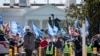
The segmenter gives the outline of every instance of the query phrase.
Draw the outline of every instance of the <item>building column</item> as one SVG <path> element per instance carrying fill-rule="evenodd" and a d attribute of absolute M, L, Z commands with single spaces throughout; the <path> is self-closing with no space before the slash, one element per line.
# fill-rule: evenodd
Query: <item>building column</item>
<path fill-rule="evenodd" d="M 30 20 L 25 20 L 25 26 L 28 26 L 28 21 Z"/>
<path fill-rule="evenodd" d="M 43 20 L 39 20 L 40 24 L 40 29 L 42 29 L 43 24 Z"/>
<path fill-rule="evenodd" d="M 30 7 L 30 0 L 26 0 L 27 7 Z"/>
<path fill-rule="evenodd" d="M 10 0 L 10 7 L 13 8 L 14 6 L 15 0 Z"/>

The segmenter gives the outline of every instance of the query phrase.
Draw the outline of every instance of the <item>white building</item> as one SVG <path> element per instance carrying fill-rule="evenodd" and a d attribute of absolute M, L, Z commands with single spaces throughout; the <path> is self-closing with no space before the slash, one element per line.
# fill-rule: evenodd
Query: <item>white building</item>
<path fill-rule="evenodd" d="M 65 6 L 68 7 L 72 4 L 76 5 L 76 0 L 66 0 Z"/>
<path fill-rule="evenodd" d="M 84 2 L 84 0 L 81 0 L 81 4 L 85 3 Z"/>
<path fill-rule="evenodd" d="M 58 8 L 55 6 L 48 4 L 46 5 L 41 6 L 38 8 L 24 7 L 10 8 L 5 8 L 7 7 L 0 8 L 0 14 L 2 15 L 4 22 L 16 21 L 17 22 L 22 26 L 24 26 L 26 23 L 26 25 L 30 25 L 31 27 L 32 21 L 33 19 L 37 25 L 42 29 L 45 29 L 48 22 L 48 16 L 49 18 L 50 14 L 54 14 L 55 16 L 56 17 L 60 19 L 64 22 L 66 20 L 65 15 L 64 7 L 63 10 L 59 8 Z"/>

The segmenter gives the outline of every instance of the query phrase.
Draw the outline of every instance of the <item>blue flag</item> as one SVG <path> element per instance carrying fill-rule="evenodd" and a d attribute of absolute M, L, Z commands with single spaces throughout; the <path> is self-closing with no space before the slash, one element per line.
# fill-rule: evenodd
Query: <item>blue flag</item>
<path fill-rule="evenodd" d="M 24 32 L 23 28 L 25 28 L 19 25 L 17 26 L 19 27 L 17 27 L 19 35 L 21 35 L 23 38 L 24 34 Z"/>
<path fill-rule="evenodd" d="M 52 29 L 52 27 L 51 27 L 49 23 L 48 24 L 47 28 L 48 26 L 48 33 L 50 36 L 54 36 L 57 35 L 58 31 L 58 29 L 54 24 Z"/>
<path fill-rule="evenodd" d="M 78 23 L 79 19 L 77 18 L 76 18 L 73 24 L 74 28 L 78 30 Z"/>
<path fill-rule="evenodd" d="M 17 22 L 13 21 L 11 21 L 10 26 L 11 24 L 10 29 L 11 27 L 11 33 L 15 34 L 18 33 L 18 26 Z"/>
<path fill-rule="evenodd" d="M 55 25 L 54 25 L 52 29 L 53 29 L 54 36 L 55 35 L 57 35 L 58 29 Z"/>
<path fill-rule="evenodd" d="M 89 23 L 87 17 L 85 17 L 85 23 L 86 35 L 87 37 L 89 34 Z"/>
<path fill-rule="evenodd" d="M 3 19 L 1 15 L 0 16 L 0 24 L 3 24 Z"/>
<path fill-rule="evenodd" d="M 66 36 L 66 33 L 64 29 L 62 27 L 61 30 L 61 34 L 64 36 Z"/>
<path fill-rule="evenodd" d="M 88 29 L 89 27 L 89 23 L 87 17 L 85 17 L 85 24 Z"/>
<path fill-rule="evenodd" d="M 32 24 L 32 28 L 37 37 L 44 35 L 43 34 L 41 30 L 40 31 L 39 27 L 37 27 L 34 23 L 33 21 Z"/>
<path fill-rule="evenodd" d="M 50 25 L 49 23 L 48 25 L 48 33 L 50 36 L 54 36 L 55 35 L 53 29 Z"/>

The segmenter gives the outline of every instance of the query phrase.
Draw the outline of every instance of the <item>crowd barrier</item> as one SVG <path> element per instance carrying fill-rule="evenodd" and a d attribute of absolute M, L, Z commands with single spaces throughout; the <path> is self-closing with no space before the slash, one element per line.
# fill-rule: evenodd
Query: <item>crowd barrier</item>
<path fill-rule="evenodd" d="M 42 52 L 41 54 L 42 51 L 40 46 L 39 49 L 39 56 L 42 56 Z"/>
<path fill-rule="evenodd" d="M 14 56 L 25 56 L 25 52 L 24 51 L 23 52 L 18 52 L 18 49 L 17 46 L 14 47 Z M 94 47 L 91 56 L 100 56 L 100 54 L 97 52 L 97 48 L 96 47 Z M 43 53 L 42 53 L 42 48 L 40 46 L 38 50 L 37 55 L 33 55 L 33 56 L 42 56 Z M 58 49 L 56 47 L 54 48 L 55 50 L 54 50 L 54 56 L 58 56 L 58 53 L 57 53 Z M 13 54 L 12 49 L 11 48 L 9 49 L 9 56 L 13 56 L 12 54 Z M 72 48 L 70 50 L 71 52 L 70 52 L 70 56 L 74 56 L 72 55 L 73 54 Z M 61 56 L 63 56 L 62 54 Z M 86 52 L 87 52 L 87 51 Z M 87 53 L 86 53 L 87 54 Z"/>
<path fill-rule="evenodd" d="M 92 56 L 97 56 L 97 48 L 95 46 L 93 49 Z"/>
<path fill-rule="evenodd" d="M 9 56 L 12 56 L 12 49 L 10 47 L 9 52 Z"/>

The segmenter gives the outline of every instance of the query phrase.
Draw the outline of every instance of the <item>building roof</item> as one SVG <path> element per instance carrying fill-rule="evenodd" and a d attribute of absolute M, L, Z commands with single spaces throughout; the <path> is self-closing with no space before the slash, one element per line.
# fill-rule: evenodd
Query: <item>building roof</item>
<path fill-rule="evenodd" d="M 27 11 L 25 15 L 41 15 L 46 14 L 44 15 L 48 14 L 46 15 L 53 14 L 61 14 L 62 15 L 63 14 L 64 16 L 65 11 L 61 9 L 60 9 L 53 5 L 48 4 L 43 6 L 42 6 L 36 9 L 32 10 L 28 12 Z"/>

